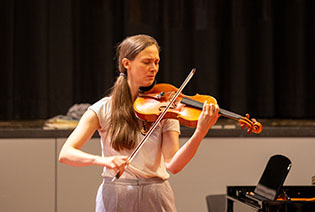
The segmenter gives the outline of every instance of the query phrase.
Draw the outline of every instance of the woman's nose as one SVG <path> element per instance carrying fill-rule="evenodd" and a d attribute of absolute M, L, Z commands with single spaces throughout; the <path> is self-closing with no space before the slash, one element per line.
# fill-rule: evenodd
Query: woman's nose
<path fill-rule="evenodd" d="M 153 63 L 152 68 L 151 66 L 151 71 L 157 72 L 159 67 L 158 64 Z"/>

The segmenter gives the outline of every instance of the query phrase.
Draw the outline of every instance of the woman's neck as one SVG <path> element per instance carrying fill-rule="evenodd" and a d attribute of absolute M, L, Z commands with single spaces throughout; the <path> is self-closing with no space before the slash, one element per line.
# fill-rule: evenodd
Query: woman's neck
<path fill-rule="evenodd" d="M 128 79 L 128 83 L 130 90 L 133 102 L 138 96 L 139 90 L 140 87 L 136 85 L 130 81 Z"/>

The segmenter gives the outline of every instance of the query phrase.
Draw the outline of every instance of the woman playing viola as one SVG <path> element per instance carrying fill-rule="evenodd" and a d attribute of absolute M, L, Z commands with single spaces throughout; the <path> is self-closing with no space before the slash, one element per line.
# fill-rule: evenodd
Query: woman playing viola
<path fill-rule="evenodd" d="M 78 125 L 66 141 L 60 153 L 59 161 L 72 166 L 82 166 L 95 165 L 103 167 L 103 181 L 98 190 L 96 201 L 96 212 L 127 211 L 176 211 L 173 192 L 168 181 L 169 173 L 175 174 L 182 170 L 195 154 L 202 140 L 210 129 L 216 122 L 219 116 L 219 106 L 205 103 L 200 116 L 194 133 L 182 147 L 179 146 L 180 125 L 178 120 L 172 119 L 163 119 L 155 129 L 129 165 L 128 157 L 143 137 L 141 133 L 142 124 L 135 115 L 133 108 L 133 103 L 137 97 L 141 87 L 147 87 L 153 84 L 159 68 L 159 46 L 155 39 L 147 35 L 136 35 L 127 38 L 121 42 L 117 49 L 118 66 L 120 74 L 117 79 L 109 96 L 103 98 L 91 106 L 82 117 Z M 101 138 L 102 156 L 94 155 L 81 151 L 81 147 L 89 140 L 97 129 Z M 122 174 L 118 180 L 112 182 L 113 178 L 119 170 Z"/>

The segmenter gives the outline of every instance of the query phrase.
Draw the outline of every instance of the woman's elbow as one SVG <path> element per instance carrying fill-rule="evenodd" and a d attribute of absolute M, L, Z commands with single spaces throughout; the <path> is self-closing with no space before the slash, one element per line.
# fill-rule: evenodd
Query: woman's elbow
<path fill-rule="evenodd" d="M 66 152 L 62 149 L 59 154 L 59 155 L 58 161 L 61 163 L 66 163 L 67 159 Z"/>
<path fill-rule="evenodd" d="M 60 163 L 65 163 L 66 158 L 61 154 L 60 153 L 58 160 Z"/>
<path fill-rule="evenodd" d="M 182 169 L 182 168 L 174 166 L 172 166 L 168 164 L 167 163 L 167 167 L 166 165 L 168 171 L 173 174 L 175 174 L 179 173 Z"/>
<path fill-rule="evenodd" d="M 60 154 L 58 159 L 59 163 L 65 163 L 65 159 L 66 161 L 65 157 L 64 157 L 61 155 Z"/>

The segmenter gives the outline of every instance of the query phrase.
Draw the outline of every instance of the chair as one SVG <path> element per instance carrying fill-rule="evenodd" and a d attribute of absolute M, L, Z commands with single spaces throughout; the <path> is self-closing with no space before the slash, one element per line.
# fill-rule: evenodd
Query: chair
<path fill-rule="evenodd" d="M 213 195 L 208 195 L 207 194 L 206 199 L 208 210 L 208 212 L 225 212 L 226 204 L 226 195 L 224 194 L 217 194 Z"/>

